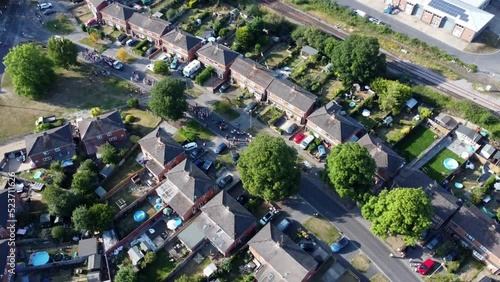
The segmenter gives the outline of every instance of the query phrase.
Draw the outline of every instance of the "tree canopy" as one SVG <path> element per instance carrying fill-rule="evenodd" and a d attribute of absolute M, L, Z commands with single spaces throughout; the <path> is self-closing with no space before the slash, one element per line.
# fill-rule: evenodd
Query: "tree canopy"
<path fill-rule="evenodd" d="M 374 79 L 384 73 L 386 69 L 386 59 L 385 54 L 381 54 L 379 50 L 380 46 L 377 38 L 360 36 L 358 35 L 350 35 L 335 48 L 331 55 L 332 63 L 337 75 L 343 82 L 344 86 L 349 86 L 355 83 L 361 83 L 365 84 L 369 83 Z"/>
<path fill-rule="evenodd" d="M 339 196 L 353 199 L 359 202 L 365 202 L 365 196 L 369 191 L 370 187 L 372 186 L 376 168 L 376 164 L 374 160 L 366 149 L 357 143 L 349 142 L 336 146 L 327 158 L 327 166 L 329 178 Z"/>
<path fill-rule="evenodd" d="M 108 229 L 112 222 L 114 214 L 113 208 L 106 204 L 95 204 L 89 208 L 85 206 L 80 206 L 75 209 L 72 214 L 72 219 L 76 230 L 84 232 L 89 231 L 94 232 L 96 231 L 101 232 Z"/>
<path fill-rule="evenodd" d="M 165 119 L 172 120 L 178 120 L 184 116 L 184 112 L 189 108 L 184 93 L 185 87 L 185 83 L 181 80 L 170 77 L 165 78 L 154 85 L 151 94 L 149 105 L 153 113 Z"/>
<path fill-rule="evenodd" d="M 397 81 L 393 81 L 380 78 L 371 83 L 371 88 L 375 91 L 378 98 L 379 107 L 382 111 L 389 112 L 396 114 L 400 113 L 405 105 L 406 101 L 412 97 L 412 91 L 410 87 L 401 83 Z"/>
<path fill-rule="evenodd" d="M 78 194 L 83 195 L 90 194 L 94 192 L 97 176 L 98 175 L 94 172 L 89 170 L 79 170 L 73 175 L 72 186 L 73 190 Z"/>
<path fill-rule="evenodd" d="M 298 193 L 300 178 L 300 172 L 296 164 L 297 156 L 297 152 L 286 144 L 284 140 L 280 138 L 267 135 L 258 135 L 249 145 L 247 149 L 242 153 L 237 166 L 244 187 L 251 195 L 262 197 L 267 200 L 273 201 L 277 201 L 294 194 Z"/>
<path fill-rule="evenodd" d="M 431 201 L 421 188 L 397 188 L 390 191 L 384 190 L 380 193 L 378 197 L 373 197 L 362 207 L 362 215 L 368 220 L 372 222 L 371 228 L 374 234 L 384 238 L 390 235 L 401 235 L 405 236 L 405 242 L 409 245 L 414 245 L 424 232 L 430 225 L 433 214 Z"/>
<path fill-rule="evenodd" d="M 111 144 L 107 143 L 106 143 L 102 145 L 101 145 L 98 150 L 98 154 L 101 156 L 102 160 L 105 164 L 108 164 L 114 167 L 115 166 L 120 162 L 120 157 L 117 150 Z"/>
<path fill-rule="evenodd" d="M 118 271 L 114 279 L 115 282 L 136 282 L 137 280 L 137 273 L 130 267 L 132 266 L 121 266 Z"/>
<path fill-rule="evenodd" d="M 79 170 L 88 170 L 97 173 L 97 167 L 93 160 L 92 159 L 88 159 L 80 163 L 80 165 L 78 169 Z"/>
<path fill-rule="evenodd" d="M 65 230 L 66 229 L 62 226 L 54 226 L 51 230 L 51 234 L 52 238 L 57 239 L 63 239 L 66 233 Z"/>
<path fill-rule="evenodd" d="M 291 34 L 291 38 L 295 41 L 298 46 L 302 46 L 307 45 L 311 46 L 320 51 L 325 51 L 325 47 L 327 42 L 331 40 L 337 41 L 324 32 L 315 27 L 305 26 L 300 26 L 294 30 Z"/>
<path fill-rule="evenodd" d="M 79 204 L 80 199 L 71 191 L 52 185 L 48 185 L 42 193 L 42 201 L 47 204 L 48 210 L 49 213 L 54 216 L 58 216 L 67 217 L 71 216 L 75 206 Z"/>
<path fill-rule="evenodd" d="M 243 51 L 248 50 L 254 40 L 254 37 L 251 31 L 248 26 L 244 26 L 237 29 L 236 34 L 234 46 L 235 50 L 239 51 Z"/>
<path fill-rule="evenodd" d="M 47 46 L 49 57 L 54 63 L 57 66 L 67 68 L 72 65 L 77 65 L 77 61 L 78 51 L 76 45 L 70 40 L 65 38 L 53 36 L 49 40 Z"/>
<path fill-rule="evenodd" d="M 96 117 L 102 114 L 102 110 L 98 107 L 95 107 L 91 109 L 91 115 L 92 117 Z"/>
<path fill-rule="evenodd" d="M 12 79 L 15 93 L 19 95 L 28 97 L 32 99 L 38 99 L 43 97 L 55 79 L 55 74 L 53 70 L 53 63 L 44 53 L 40 47 L 32 43 L 25 44 L 19 45 L 11 49 L 8 54 L 4 57 L 4 63 L 6 67 L 6 71 Z"/>

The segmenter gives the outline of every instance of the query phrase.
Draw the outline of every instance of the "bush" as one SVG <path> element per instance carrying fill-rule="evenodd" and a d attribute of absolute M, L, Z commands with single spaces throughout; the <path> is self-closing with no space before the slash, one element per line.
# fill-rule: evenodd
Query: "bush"
<path fill-rule="evenodd" d="M 139 136 L 135 135 L 131 135 L 129 139 L 131 143 L 136 144 L 141 138 Z"/>
<path fill-rule="evenodd" d="M 475 188 L 472 192 L 471 197 L 470 199 L 473 204 L 477 205 L 481 203 L 483 199 L 485 194 L 483 189 L 479 188 Z"/>
<path fill-rule="evenodd" d="M 146 39 L 144 39 L 136 45 L 133 49 L 134 50 L 142 50 L 142 46 L 143 48 L 148 42 L 148 40 Z"/>
<path fill-rule="evenodd" d="M 155 74 L 168 75 L 169 73 L 169 66 L 166 62 L 162 60 L 159 60 L 154 63 L 154 67 L 153 69 Z"/>
<path fill-rule="evenodd" d="M 143 46 L 141 50 L 143 51 L 147 51 L 148 49 L 148 47 L 147 46 Z"/>
<path fill-rule="evenodd" d="M 213 67 L 208 67 L 204 69 L 200 74 L 196 76 L 195 81 L 198 85 L 203 85 L 203 83 L 207 81 L 211 76 L 213 71 L 214 71 Z"/>
<path fill-rule="evenodd" d="M 109 78 L 108 81 L 109 84 L 117 84 L 118 82 L 119 81 L 115 78 Z"/>
<path fill-rule="evenodd" d="M 87 28 L 84 23 L 81 23 L 80 26 L 83 32 L 87 32 Z"/>
<path fill-rule="evenodd" d="M 144 54 L 144 52 L 142 50 L 132 49 L 132 52 L 136 54 L 136 55 L 143 56 Z"/>
<path fill-rule="evenodd" d="M 135 119 L 135 118 L 134 116 L 129 114 L 130 115 L 126 115 L 125 120 L 125 122 L 129 123 L 133 123 Z"/>
<path fill-rule="evenodd" d="M 178 133 L 188 141 L 192 142 L 196 141 L 196 134 L 191 132 L 189 132 L 185 130 L 182 128 L 181 127 L 178 131 Z"/>
<path fill-rule="evenodd" d="M 139 102 L 138 98 L 132 98 L 128 100 L 127 101 L 127 106 L 131 108 L 138 108 L 139 104 Z"/>
<path fill-rule="evenodd" d="M 448 271 L 448 272 L 453 273 L 454 273 L 458 270 L 460 266 L 460 262 L 458 261 L 451 261 L 447 263 L 446 262 L 446 267 Z"/>
<path fill-rule="evenodd" d="M 227 28 L 222 28 L 218 33 L 219 36 L 224 37 L 227 35 L 228 35 L 228 34 L 230 30 Z"/>

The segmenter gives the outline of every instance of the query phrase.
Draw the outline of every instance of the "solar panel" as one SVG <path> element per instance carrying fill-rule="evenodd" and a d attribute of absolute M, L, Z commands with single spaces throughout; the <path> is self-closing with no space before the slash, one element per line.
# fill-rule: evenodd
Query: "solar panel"
<path fill-rule="evenodd" d="M 449 15 L 455 17 L 459 16 L 462 21 L 467 22 L 468 22 L 469 18 L 469 17 L 465 12 L 467 11 L 464 9 L 442 0 L 431 0 L 429 4 L 430 7 L 432 7 Z"/>

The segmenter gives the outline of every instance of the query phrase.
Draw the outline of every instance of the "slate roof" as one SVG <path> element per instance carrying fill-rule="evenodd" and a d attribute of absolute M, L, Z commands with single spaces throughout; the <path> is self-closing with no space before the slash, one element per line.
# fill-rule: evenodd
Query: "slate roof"
<path fill-rule="evenodd" d="M 274 73 L 261 65 L 254 62 L 246 58 L 240 58 L 238 57 L 231 66 L 231 71 L 239 73 L 239 74 L 263 88 L 266 89 L 274 79 Z"/>
<path fill-rule="evenodd" d="M 30 156 L 36 155 L 52 149 L 59 148 L 69 145 L 74 145 L 73 141 L 72 130 L 71 126 L 68 122 L 68 124 L 42 132 L 34 134 L 29 135 L 25 137 L 25 142 L 27 155 Z"/>
<path fill-rule="evenodd" d="M 326 105 L 313 112 L 307 119 L 313 123 L 318 126 L 332 138 L 337 140 L 342 143 L 343 142 L 347 142 L 349 138 L 363 128 L 361 124 L 352 118 L 348 116 L 344 116 L 339 113 L 342 111 L 342 107 L 335 102 L 331 102 Z"/>
<path fill-rule="evenodd" d="M 456 130 L 456 133 L 460 133 L 466 136 L 472 140 L 477 143 L 482 137 L 479 133 L 477 133 L 472 129 L 462 124 L 458 126 Z"/>
<path fill-rule="evenodd" d="M 207 43 L 198 50 L 197 53 L 202 55 L 215 62 L 223 66 L 227 66 L 236 59 L 240 54 L 222 45 L 215 43 Z"/>
<path fill-rule="evenodd" d="M 136 12 L 132 15 L 128 21 L 129 23 L 141 28 L 145 29 L 144 30 L 152 32 L 160 35 L 160 36 L 167 32 L 168 29 L 170 25 L 170 22 L 154 17 L 150 15 L 142 14 Z"/>
<path fill-rule="evenodd" d="M 114 4 L 109 5 L 102 10 L 100 13 L 105 14 L 123 21 L 127 21 L 135 12 L 133 9 L 127 6 L 120 4 L 116 3 L 112 3 Z"/>
<path fill-rule="evenodd" d="M 93 238 L 84 239 L 79 241 L 78 248 L 78 255 L 80 258 L 85 257 L 92 255 L 97 254 L 98 250 L 97 243 L 97 238 L 93 237 Z"/>
<path fill-rule="evenodd" d="M 364 136 L 357 141 L 357 143 L 366 148 L 372 157 L 375 161 L 377 165 L 377 174 L 384 178 L 392 178 L 403 164 L 405 163 L 405 160 L 375 136 L 369 134 L 365 134 Z"/>
<path fill-rule="evenodd" d="M 301 48 L 301 52 L 307 54 L 307 55 L 311 55 L 318 54 L 319 51 L 314 48 L 310 46 L 304 46 Z"/>
<path fill-rule="evenodd" d="M 272 224 L 267 224 L 247 243 L 264 261 L 265 266 L 258 271 L 255 276 L 257 281 L 290 282 L 300 282 L 306 277 L 310 270 L 315 269 L 318 264 L 312 257 L 305 252 L 285 234 Z"/>
<path fill-rule="evenodd" d="M 450 220 L 457 225 L 485 247 L 490 251 L 496 255 L 494 256 L 500 257 L 500 229 L 495 220 L 485 215 L 481 210 L 474 206 L 468 207 L 464 205 L 454 217 Z"/>
<path fill-rule="evenodd" d="M 202 41 L 201 39 L 197 37 L 179 29 L 174 29 L 162 36 L 162 39 L 169 43 L 182 49 L 188 51 L 192 49 Z"/>
<path fill-rule="evenodd" d="M 84 141 L 91 138 L 108 133 L 124 129 L 125 127 L 119 112 L 117 110 L 92 118 L 86 119 L 78 122 L 78 127 L 80 134 L 82 140 Z"/>
<path fill-rule="evenodd" d="M 181 216 L 187 213 L 197 199 L 203 196 L 213 188 L 215 187 L 215 183 L 202 171 L 189 160 L 186 159 L 177 165 L 166 174 L 165 179 L 157 189 L 157 193 Z"/>
<path fill-rule="evenodd" d="M 441 113 L 439 113 L 437 117 L 435 119 L 436 121 L 449 129 L 455 128 L 458 124 L 458 122 L 453 118 L 448 115 Z"/>
<path fill-rule="evenodd" d="M 315 95 L 309 92 L 290 81 L 286 79 L 274 79 L 270 84 L 267 89 L 267 91 L 289 103 L 291 105 L 305 112 L 314 104 L 317 98 Z"/>
<path fill-rule="evenodd" d="M 107 3 L 107 1 L 105 0 L 89 0 L 90 3 L 96 8 L 103 3 Z"/>
<path fill-rule="evenodd" d="M 148 161 L 146 165 L 147 168 L 157 175 L 163 171 L 165 165 L 174 159 L 179 155 L 184 153 L 184 148 L 172 138 L 170 134 L 164 128 L 160 126 L 138 141 L 139 144 L 142 148 L 145 151 L 154 158 L 154 161 Z"/>

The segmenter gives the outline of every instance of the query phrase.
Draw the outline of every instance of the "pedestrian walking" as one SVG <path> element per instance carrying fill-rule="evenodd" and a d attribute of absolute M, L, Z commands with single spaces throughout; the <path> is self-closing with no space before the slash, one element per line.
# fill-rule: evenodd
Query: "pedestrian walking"
<path fill-rule="evenodd" d="M 91 83 L 93 83 L 93 81 L 91 77 L 89 77 L 90 84 Z"/>

